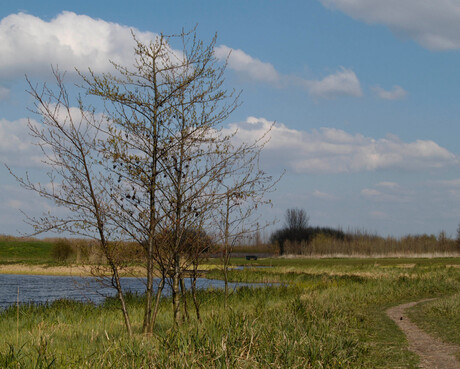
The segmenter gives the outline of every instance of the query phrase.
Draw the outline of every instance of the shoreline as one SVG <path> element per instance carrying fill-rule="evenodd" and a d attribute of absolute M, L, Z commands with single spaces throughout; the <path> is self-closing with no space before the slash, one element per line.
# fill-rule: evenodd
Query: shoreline
<path fill-rule="evenodd" d="M 85 264 L 54 265 L 44 264 L 28 264 L 20 263 L 2 264 L 0 261 L 0 274 L 33 275 L 68 276 L 88 277 L 101 276 L 111 276 L 111 272 L 108 266 Z M 296 259 L 313 259 L 317 260 L 332 259 L 375 259 L 377 263 L 379 259 L 415 259 L 456 259 L 451 263 L 449 263 L 445 266 L 456 268 L 460 268 L 460 254 L 422 254 L 409 256 L 405 255 L 391 256 L 386 255 L 378 256 L 374 255 L 365 257 L 354 255 L 350 256 L 340 255 L 330 255 L 321 257 L 298 255 L 287 255 L 279 257 L 281 259 L 291 260 Z M 145 276 L 145 267 L 137 265 L 120 268 L 120 277 L 141 277 Z M 200 265 L 200 272 L 205 273 L 211 269 L 219 269 L 219 265 L 209 264 Z M 403 264 L 399 267 L 409 267 L 408 264 Z M 410 268 L 416 265 L 410 264 Z"/>
<path fill-rule="evenodd" d="M 67 276 L 89 277 L 105 275 L 106 277 L 111 275 L 109 268 L 99 269 L 96 273 L 96 266 L 88 265 L 76 265 L 78 264 L 55 266 L 51 266 L 44 264 L 31 265 L 25 264 L 0 264 L 0 274 L 33 275 Z M 127 267 L 122 269 L 120 273 L 121 277 L 142 277 L 144 268 L 138 266 L 134 266 L 132 267 Z"/>
<path fill-rule="evenodd" d="M 37 264 L 31 265 L 19 263 L 17 264 L 0 264 L 0 275 L 4 274 L 23 275 L 38 275 L 61 276 L 88 277 L 111 276 L 111 270 L 107 267 L 103 267 L 96 265 L 82 265 L 76 264 L 53 266 L 45 264 Z M 138 265 L 134 266 L 124 267 L 119 269 L 119 273 L 120 277 L 145 277 L 145 268 L 141 266 Z M 199 274 L 203 275 L 210 269 L 210 265 L 205 265 L 199 270 Z M 154 273 L 154 277 L 160 277 L 160 273 Z"/>

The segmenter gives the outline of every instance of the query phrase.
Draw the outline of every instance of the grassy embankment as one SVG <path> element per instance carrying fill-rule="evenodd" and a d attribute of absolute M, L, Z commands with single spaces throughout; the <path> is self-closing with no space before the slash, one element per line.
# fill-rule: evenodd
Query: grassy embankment
<path fill-rule="evenodd" d="M 9 236 L 4 236 L 0 235 L 0 264 L 49 264 L 57 262 L 52 257 L 53 242 L 49 240 L 42 240 L 31 238 L 21 238 Z"/>
<path fill-rule="evenodd" d="M 224 310 L 222 291 L 204 291 L 199 293 L 203 322 L 198 324 L 190 310 L 191 320 L 182 324 L 176 331 L 172 329 L 171 307 L 168 299 L 163 300 L 154 336 L 147 337 L 137 333 L 132 341 L 127 340 L 116 301 L 108 301 L 105 305 L 97 307 L 63 300 L 46 306 L 24 306 L 19 309 L 19 320 L 15 306 L 0 314 L 0 367 L 102 367 L 137 368 L 141 367 L 162 368 L 200 367 L 205 368 L 267 368 L 415 368 L 418 359 L 408 351 L 404 336 L 385 314 L 386 307 L 427 297 L 457 296 L 460 288 L 460 258 L 436 259 L 267 259 L 254 262 L 259 265 L 272 265 L 271 268 L 247 269 L 231 272 L 231 279 L 237 281 L 280 282 L 284 285 L 255 289 L 242 288 L 230 296 L 229 309 Z M 142 314 L 142 297 L 132 296 L 129 300 L 129 309 L 135 324 L 135 330 L 139 333 Z M 457 297 L 446 297 L 436 301 L 452 301 L 455 305 Z M 452 321 L 458 321 L 458 310 L 452 310 Z M 220 277 L 220 270 L 210 272 L 210 277 Z M 238 264 L 245 264 L 246 260 L 234 260 Z"/>

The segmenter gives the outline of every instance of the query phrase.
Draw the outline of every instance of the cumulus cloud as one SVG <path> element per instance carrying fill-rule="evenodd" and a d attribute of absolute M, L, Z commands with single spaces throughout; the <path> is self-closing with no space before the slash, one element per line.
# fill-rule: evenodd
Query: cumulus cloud
<path fill-rule="evenodd" d="M 327 76 L 321 80 L 315 81 L 305 81 L 305 84 L 310 94 L 315 97 L 328 98 L 332 98 L 340 96 L 349 96 L 358 97 L 362 96 L 362 92 L 359 80 L 353 71 L 342 67 L 340 70 Z"/>
<path fill-rule="evenodd" d="M 433 50 L 449 50 L 460 49 L 460 5 L 458 1 L 446 0 L 388 0 L 384 1 L 378 0 L 320 0 L 326 7 L 339 10 L 356 19 L 372 24 L 382 24 L 387 26 L 398 35 L 414 40 L 426 48 Z"/>
<path fill-rule="evenodd" d="M 401 86 L 397 85 L 393 86 L 392 90 L 385 90 L 379 86 L 375 86 L 372 88 L 375 93 L 382 99 L 389 100 L 400 100 L 404 98 L 407 94 L 407 91 L 402 88 Z"/>
<path fill-rule="evenodd" d="M 260 60 L 251 56 L 239 49 L 232 49 L 225 45 L 221 45 L 215 48 L 215 56 L 221 60 L 226 60 L 228 56 L 228 65 L 229 69 L 233 70 L 255 81 L 260 82 L 274 83 L 275 84 L 280 82 L 281 77 L 275 69 L 273 65 L 269 63 L 260 61 Z"/>
<path fill-rule="evenodd" d="M 223 60 L 228 60 L 228 67 L 245 78 L 258 82 L 268 83 L 278 87 L 293 86 L 300 86 L 306 89 L 314 98 L 324 98 L 328 99 L 343 96 L 350 96 L 357 97 L 362 96 L 362 92 L 359 80 L 355 73 L 350 69 L 342 67 L 337 71 L 327 76 L 320 80 L 309 80 L 294 76 L 283 75 L 276 71 L 275 67 L 271 64 L 260 60 L 249 55 L 243 51 L 238 49 L 233 49 L 224 45 L 215 48 L 215 54 L 218 59 Z"/>
<path fill-rule="evenodd" d="M 24 75 L 49 74 L 51 65 L 58 65 L 61 70 L 73 71 L 75 68 L 85 71 L 88 66 L 97 73 L 113 69 L 109 60 L 125 65 L 132 65 L 134 43 L 131 33 L 132 29 L 140 41 L 147 42 L 159 36 L 150 32 L 141 32 L 126 26 L 65 11 L 49 21 L 45 21 L 35 16 L 23 13 L 13 14 L 3 18 L 0 23 L 0 78 L 6 79 Z M 233 49 L 225 45 L 221 45 L 215 48 L 215 56 L 222 61 L 228 59 L 228 67 L 246 79 L 267 83 L 277 86 L 303 86 L 316 98 L 331 98 L 341 96 L 362 96 L 359 80 L 351 69 L 342 68 L 321 80 L 306 80 L 299 77 L 283 75 L 278 72 L 272 64 L 260 60 L 239 49 Z M 0 88 L 0 99 L 6 97 L 9 91 Z"/>
<path fill-rule="evenodd" d="M 31 137 L 29 136 L 28 119 L 21 119 L 14 121 L 9 121 L 4 119 L 0 119 L 0 163 L 4 163 L 9 166 L 18 167 L 36 167 L 41 166 L 42 154 L 41 150 L 36 146 L 31 143 Z M 31 124 L 38 124 L 34 121 L 31 121 Z"/>
<path fill-rule="evenodd" d="M 140 41 L 147 42 L 154 39 L 156 35 L 149 32 L 140 32 L 139 30 L 83 15 L 78 15 L 72 12 L 64 11 L 48 22 L 32 15 L 21 13 L 10 15 L 0 20 L 0 78 L 23 76 L 25 72 L 29 75 L 44 72 L 49 73 L 50 65 L 59 65 L 61 70 L 72 70 L 76 67 L 83 70 L 90 66 L 96 73 L 111 69 L 110 60 L 123 64 L 132 64 L 134 43 L 131 33 L 131 28 Z"/>
<path fill-rule="evenodd" d="M 267 145 L 265 151 L 266 159 L 271 165 L 286 166 L 299 173 L 317 172 L 330 173 L 341 173 L 379 170 L 384 169 L 423 170 L 452 166 L 460 164 L 460 158 L 431 140 L 417 140 L 413 142 L 404 142 L 395 136 L 389 136 L 377 139 L 358 134 L 352 134 L 335 128 L 322 128 L 318 130 L 304 131 L 292 129 L 281 123 L 277 123 L 270 132 L 271 139 Z M 232 124 L 228 127 L 229 131 L 237 130 L 236 139 L 246 142 L 250 142 L 261 136 L 274 123 L 263 118 L 249 117 L 246 121 Z"/>

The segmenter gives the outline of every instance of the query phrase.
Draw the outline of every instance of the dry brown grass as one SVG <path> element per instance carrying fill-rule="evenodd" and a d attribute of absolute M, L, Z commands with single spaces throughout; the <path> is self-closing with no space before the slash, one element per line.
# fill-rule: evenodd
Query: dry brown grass
<path fill-rule="evenodd" d="M 110 276 L 111 274 L 109 267 L 88 265 L 71 265 L 59 266 L 37 265 L 15 264 L 9 264 L 7 265 L 0 265 L 0 274 L 13 274 L 36 275 L 74 276 L 100 276 L 105 275 Z M 121 276 L 126 277 L 139 277 L 145 275 L 145 269 L 141 266 L 132 266 L 121 269 Z"/>

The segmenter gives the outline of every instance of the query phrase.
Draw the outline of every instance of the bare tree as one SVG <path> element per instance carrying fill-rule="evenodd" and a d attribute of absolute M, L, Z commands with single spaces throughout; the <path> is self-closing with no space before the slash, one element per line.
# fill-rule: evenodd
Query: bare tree
<path fill-rule="evenodd" d="M 264 205 L 271 205 L 271 201 L 264 196 L 273 191 L 281 176 L 275 180 L 259 167 L 260 154 L 268 141 L 269 129 L 265 134 L 254 141 L 233 148 L 235 155 L 235 159 L 226 163 L 229 175 L 224 180 L 220 182 L 221 200 L 216 212 L 215 222 L 222 247 L 223 275 L 224 279 L 224 305 L 227 306 L 228 292 L 228 275 L 230 260 L 234 246 L 246 237 L 267 227 L 269 223 L 261 223 L 257 211 Z"/>
<path fill-rule="evenodd" d="M 307 215 L 306 211 L 303 209 L 295 208 L 291 208 L 286 210 L 285 219 L 285 227 L 290 230 L 302 230 L 307 228 L 308 226 L 309 218 Z"/>
<path fill-rule="evenodd" d="M 285 243 L 288 241 L 297 241 L 299 242 L 303 240 L 308 241 L 312 234 L 308 226 L 309 218 L 306 213 L 304 209 L 293 208 L 286 210 L 285 217 L 285 224 L 283 228 L 273 232 L 270 238 L 270 242 L 278 244 L 280 255 L 283 255 L 285 251 Z"/>
<path fill-rule="evenodd" d="M 97 118 L 93 111 L 84 107 L 81 100 L 76 101 L 77 108 L 73 108 L 63 82 L 62 75 L 56 70 L 54 74 L 57 85 L 56 91 L 44 85 L 40 89 L 29 82 L 29 92 L 36 102 L 34 112 L 40 116 L 41 124 L 37 125 L 29 120 L 29 129 L 37 144 L 41 148 L 44 155 L 43 163 L 50 169 L 48 173 L 49 183 L 43 185 L 35 182 L 27 174 L 22 178 L 11 171 L 22 187 L 35 192 L 41 196 L 68 210 L 64 215 L 54 215 L 46 212 L 39 218 L 26 217 L 28 222 L 35 228 L 35 235 L 48 231 L 66 232 L 72 234 L 96 239 L 110 267 L 113 286 L 116 289 L 128 335 L 133 334 L 124 296 L 121 286 L 119 272 L 120 266 L 110 242 L 113 238 L 118 238 L 119 234 L 111 221 L 112 206 L 111 197 L 105 185 L 109 180 L 100 164 L 102 159 L 98 139 L 103 120 Z"/>
<path fill-rule="evenodd" d="M 45 129 L 41 131 L 31 126 L 33 134 L 53 151 L 47 163 L 62 178 L 58 186 L 49 190 L 26 179 L 19 179 L 24 186 L 68 208 L 71 212 L 68 218 L 45 217 L 34 221 L 39 230 L 55 229 L 98 238 L 111 267 L 129 335 L 132 331 L 119 279 L 118 265 L 109 241 L 122 240 L 134 241 L 144 249 L 146 292 L 142 332 L 152 333 L 165 282 L 172 285 L 172 307 L 175 325 L 179 324 L 181 305 L 186 316 L 183 279 L 191 266 L 196 273 L 199 260 L 206 248 L 198 239 L 190 241 L 190 234 L 207 234 L 214 227 L 218 212 L 224 199 L 230 213 L 238 209 L 233 220 L 227 217 L 226 243 L 237 235 L 230 227 L 240 227 L 239 234 L 250 231 L 238 224 L 263 202 L 261 195 L 271 179 L 258 168 L 258 157 L 263 146 L 260 141 L 249 144 L 233 145 L 233 134 L 226 134 L 219 128 L 238 105 L 238 94 L 223 88 L 225 65 L 220 64 L 214 54 L 215 36 L 208 45 L 200 41 L 193 30 L 173 36 L 159 36 L 148 44 L 136 40 L 134 65 L 129 67 L 113 63 L 114 72 L 105 74 L 80 73 L 86 93 L 104 101 L 105 111 L 99 115 L 78 100 L 80 123 L 73 122 L 73 110 L 59 77 L 60 92 L 57 97 L 45 88 L 46 101 L 33 87 L 31 92 L 44 118 Z M 154 278 L 160 276 L 160 282 L 154 294 Z M 63 118 L 61 109 L 53 110 L 53 106 L 61 106 L 65 113 Z M 176 44 L 180 45 L 179 51 L 172 48 Z M 195 302 L 198 319 L 200 309 Z"/>
<path fill-rule="evenodd" d="M 146 266 L 146 294 L 143 327 L 144 334 L 152 331 L 165 279 L 171 266 L 171 262 L 161 242 L 165 240 L 158 236 L 162 234 L 161 221 L 164 214 L 159 203 L 162 195 L 161 191 L 163 174 L 160 161 L 168 156 L 170 145 L 168 124 L 171 114 L 171 99 L 178 90 L 186 85 L 188 81 L 181 81 L 177 84 L 171 83 L 177 70 L 183 67 L 175 62 L 167 38 L 161 36 L 149 44 L 144 44 L 136 40 L 136 62 L 133 69 L 114 63 L 115 74 L 96 75 L 90 71 L 89 75 L 81 74 L 87 92 L 106 101 L 106 113 L 110 122 L 105 133 L 111 138 L 104 143 L 103 153 L 109 170 L 118 178 L 113 187 L 112 197 L 118 206 L 116 215 L 117 223 L 124 233 L 143 247 L 145 251 Z M 162 277 L 156 294 L 153 293 L 153 283 L 156 272 Z"/>
<path fill-rule="evenodd" d="M 121 209 L 116 217 L 125 233 L 145 247 L 147 263 L 147 281 L 145 313 L 143 326 L 146 333 L 152 330 L 152 306 L 154 269 L 159 270 L 161 275 L 172 278 L 172 286 L 174 322 L 179 323 L 181 277 L 191 261 L 187 257 L 187 243 L 183 242 L 183 234 L 189 229 L 199 229 L 209 225 L 210 214 L 218 199 L 216 188 L 228 172 L 227 165 L 238 156 L 231 152 L 231 135 L 223 135 L 219 130 L 219 126 L 238 105 L 237 95 L 232 92 L 228 93 L 223 87 L 225 65 L 219 65 L 214 55 L 215 38 L 207 45 L 197 39 L 194 31 L 170 37 L 161 36 L 148 45 L 137 42 L 136 52 L 137 60 L 135 67 L 129 68 L 115 64 L 117 75 L 107 74 L 100 76 L 93 73 L 83 76 L 88 93 L 100 97 L 108 102 L 106 114 L 110 119 L 110 126 L 106 133 L 111 139 L 104 145 L 104 154 L 112 172 L 119 177 L 113 197 Z M 163 232 L 173 234 L 166 247 L 160 246 L 157 236 Z M 178 51 L 172 50 L 171 45 L 177 41 L 183 47 Z"/>

